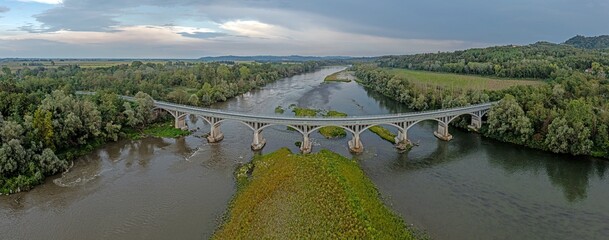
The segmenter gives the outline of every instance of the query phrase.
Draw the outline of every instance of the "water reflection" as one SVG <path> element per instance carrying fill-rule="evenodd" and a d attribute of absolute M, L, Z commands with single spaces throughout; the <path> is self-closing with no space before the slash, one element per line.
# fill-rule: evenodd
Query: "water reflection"
<path fill-rule="evenodd" d="M 528 149 L 518 148 L 515 149 L 507 144 L 501 143 L 497 143 L 498 146 L 489 146 L 492 150 L 487 151 L 489 163 L 494 166 L 501 167 L 507 174 L 517 174 L 521 172 L 528 172 L 536 175 L 545 174 L 549 179 L 553 185 L 562 189 L 565 199 L 570 202 L 574 202 L 581 201 L 587 198 L 587 192 L 591 178 L 597 177 L 602 180 L 605 176 L 609 164 L 605 161 L 590 159 L 586 157 L 576 157 L 552 154 Z"/>

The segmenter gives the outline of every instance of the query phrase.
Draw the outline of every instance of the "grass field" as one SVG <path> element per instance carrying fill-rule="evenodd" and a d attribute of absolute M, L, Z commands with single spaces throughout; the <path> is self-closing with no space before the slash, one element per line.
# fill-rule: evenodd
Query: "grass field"
<path fill-rule="evenodd" d="M 418 71 L 403 69 L 385 68 L 386 71 L 408 79 L 411 83 L 425 85 L 433 85 L 451 88 L 457 88 L 477 90 L 499 90 L 518 85 L 537 85 L 545 83 L 539 80 L 527 80 L 505 79 L 494 78 L 478 76 L 453 74 L 447 73 L 441 73 L 422 71 Z"/>
<path fill-rule="evenodd" d="M 284 148 L 267 155 L 258 156 L 250 163 L 237 170 L 237 192 L 229 206 L 229 214 L 212 239 L 415 239 L 414 235 L 404 222 L 383 204 L 375 187 L 356 162 L 324 149 L 318 153 L 304 155 L 291 153 L 289 149 Z"/>

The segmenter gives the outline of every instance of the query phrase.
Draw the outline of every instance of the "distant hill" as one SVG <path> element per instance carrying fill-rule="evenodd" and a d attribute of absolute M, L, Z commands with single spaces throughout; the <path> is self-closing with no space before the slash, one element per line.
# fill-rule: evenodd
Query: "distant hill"
<path fill-rule="evenodd" d="M 240 61 L 270 62 L 297 62 L 312 61 L 335 60 L 349 60 L 353 59 L 352 57 L 340 56 L 326 56 L 322 57 L 318 56 L 304 56 L 293 55 L 289 56 L 227 56 L 207 57 L 203 57 L 199 60 L 210 62 Z"/>
<path fill-rule="evenodd" d="M 593 37 L 587 37 L 579 35 L 578 35 L 566 41 L 565 44 L 573 46 L 578 48 L 589 49 L 609 49 L 609 35 L 605 35 Z"/>

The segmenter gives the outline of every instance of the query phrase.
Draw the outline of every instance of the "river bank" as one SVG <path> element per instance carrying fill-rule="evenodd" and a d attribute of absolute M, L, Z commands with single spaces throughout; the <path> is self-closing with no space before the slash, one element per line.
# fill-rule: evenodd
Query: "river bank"
<path fill-rule="evenodd" d="M 343 239 L 347 238 L 386 239 L 415 239 L 413 232 L 407 228 L 402 219 L 395 215 L 380 201 L 378 192 L 356 162 L 325 149 L 318 153 L 305 155 L 292 153 L 289 149 L 284 148 L 262 156 L 257 156 L 249 163 L 239 168 L 236 174 L 237 192 L 231 203 L 226 221 L 215 234 L 213 239 L 264 239 L 268 238 L 299 239 Z"/>

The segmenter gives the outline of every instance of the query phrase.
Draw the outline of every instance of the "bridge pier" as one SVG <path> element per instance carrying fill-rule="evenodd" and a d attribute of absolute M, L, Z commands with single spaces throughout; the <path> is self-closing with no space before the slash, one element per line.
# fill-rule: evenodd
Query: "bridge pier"
<path fill-rule="evenodd" d="M 360 138 L 360 134 L 358 131 L 357 133 L 353 133 L 353 138 L 348 143 L 350 152 L 355 153 L 362 153 L 364 150 L 363 145 Z"/>
<path fill-rule="evenodd" d="M 482 118 L 479 116 L 475 115 L 471 115 L 471 123 L 472 124 L 468 125 L 468 129 L 472 130 L 473 131 L 478 132 L 482 125 Z"/>
<path fill-rule="evenodd" d="M 215 124 L 210 124 L 211 126 L 210 132 L 208 136 L 207 137 L 208 142 L 210 143 L 214 143 L 219 142 L 223 140 L 224 136 L 220 129 L 220 123 L 213 123 Z"/>
<path fill-rule="evenodd" d="M 186 114 L 178 115 L 181 113 L 177 112 L 176 113 L 175 117 L 174 126 L 177 130 L 178 129 L 186 130 L 188 128 L 186 124 Z"/>
<path fill-rule="evenodd" d="M 312 150 L 312 143 L 310 140 L 309 133 L 304 133 L 303 136 L 303 140 L 301 144 L 300 149 L 303 154 L 307 154 L 311 152 Z"/>
<path fill-rule="evenodd" d="M 434 135 L 438 138 L 445 141 L 449 141 L 452 140 L 453 137 L 449 132 L 448 124 L 447 124 L 443 122 L 439 122 L 437 131 L 434 132 Z"/>
<path fill-rule="evenodd" d="M 262 149 L 265 146 L 266 142 L 262 135 L 262 130 L 255 130 L 254 133 L 253 141 L 251 145 L 251 149 L 254 151 L 258 151 Z"/>
<path fill-rule="evenodd" d="M 411 148 L 412 147 L 412 143 L 411 142 L 407 137 L 407 130 L 400 130 L 399 129 L 398 134 L 395 139 L 396 148 L 400 150 L 406 150 Z"/>

